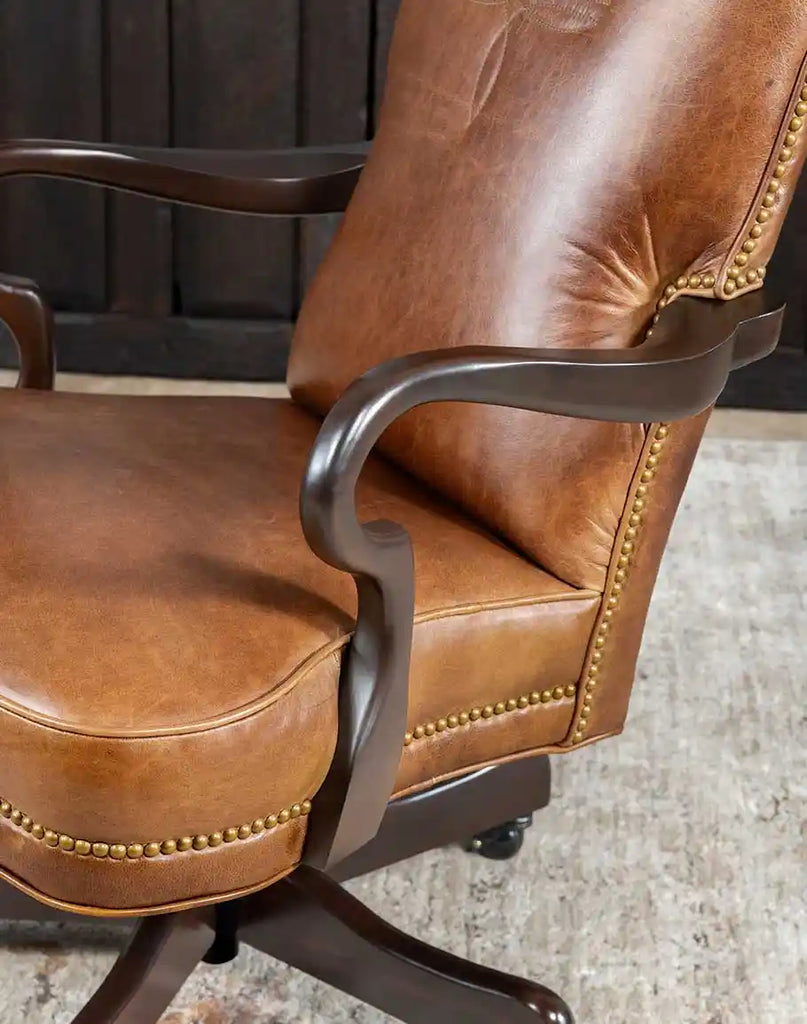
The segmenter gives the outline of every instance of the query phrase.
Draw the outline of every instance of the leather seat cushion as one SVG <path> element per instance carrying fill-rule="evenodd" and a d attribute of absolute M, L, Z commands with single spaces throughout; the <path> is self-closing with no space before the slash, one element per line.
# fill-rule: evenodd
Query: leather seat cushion
<path fill-rule="evenodd" d="M 7 392 L 0 395 L 0 745 L 0 869 L 39 896 L 84 909 L 128 913 L 227 895 L 266 884 L 291 869 L 301 856 L 307 814 L 328 769 L 336 741 L 339 662 L 354 623 L 355 595 L 352 579 L 321 562 L 306 546 L 298 519 L 299 484 L 320 422 L 290 402 L 253 399 L 141 398 Z M 537 568 L 380 459 L 369 465 L 358 490 L 362 516 L 405 522 L 415 547 L 417 586 L 409 729 L 397 788 L 403 793 L 484 763 L 562 742 L 569 728 L 577 680 L 601 595 L 574 589 Z"/>

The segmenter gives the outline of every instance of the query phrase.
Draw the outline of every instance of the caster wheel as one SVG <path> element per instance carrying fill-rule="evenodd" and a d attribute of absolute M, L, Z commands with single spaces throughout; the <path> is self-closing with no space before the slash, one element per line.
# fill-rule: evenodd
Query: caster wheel
<path fill-rule="evenodd" d="M 467 851 L 492 860 L 508 860 L 514 858 L 522 848 L 526 829 L 532 824 L 532 815 L 516 819 L 481 833 L 472 839 L 466 846 Z"/>

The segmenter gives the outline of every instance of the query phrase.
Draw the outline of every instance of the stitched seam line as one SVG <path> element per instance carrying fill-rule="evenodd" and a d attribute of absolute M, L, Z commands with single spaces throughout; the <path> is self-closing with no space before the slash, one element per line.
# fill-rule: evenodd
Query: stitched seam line
<path fill-rule="evenodd" d="M 0 815 L 10 821 L 13 826 L 29 834 L 34 839 L 59 852 L 77 856 L 120 861 L 138 860 L 144 857 L 151 859 L 202 850 L 249 839 L 261 834 L 272 831 L 294 819 L 309 816 L 311 809 L 311 801 L 307 800 L 279 812 L 243 825 L 229 828 L 209 834 L 183 837 L 176 839 L 129 844 L 98 842 L 74 839 L 68 835 L 46 828 L 4 799 L 0 798 Z"/>
<path fill-rule="evenodd" d="M 557 755 L 567 755 L 581 749 L 561 742 L 552 742 L 505 753 L 501 755 L 457 767 L 447 771 L 410 784 L 394 793 L 390 801 L 394 802 L 465 775 L 469 775 L 488 768 L 523 760 L 546 754 Z M 624 729 L 620 727 L 589 738 L 583 745 L 589 745 L 604 739 L 620 735 Z"/>
<path fill-rule="evenodd" d="M 249 886 L 182 899 L 176 899 L 161 903 L 137 907 L 111 907 L 106 904 L 77 903 L 52 896 L 27 882 L 11 871 L 0 867 L 0 880 L 5 881 L 20 892 L 54 909 L 95 919 L 120 920 L 178 912 L 242 898 L 270 887 L 296 869 L 299 864 L 299 859 L 268 878 Z"/>
<path fill-rule="evenodd" d="M 566 699 L 576 697 L 578 687 L 576 683 L 563 687 L 557 687 L 552 690 L 537 691 L 501 702 L 475 707 L 468 711 L 458 712 L 430 722 L 418 725 L 410 732 L 405 733 L 404 746 L 408 747 L 418 741 L 445 732 L 472 725 L 480 721 L 541 705 L 560 702 Z"/>
<path fill-rule="evenodd" d="M 155 729 L 145 733 L 132 732 L 126 733 L 92 732 L 54 722 L 32 714 L 23 708 L 0 698 L 0 710 L 55 732 L 99 739 L 132 740 L 145 740 L 199 734 L 225 728 L 261 713 L 292 691 L 296 686 L 333 654 L 339 651 L 351 641 L 352 631 L 316 650 L 285 678 L 270 694 L 238 709 L 222 722 L 196 724 L 178 729 Z M 599 599 L 601 595 L 596 591 L 582 590 L 568 593 L 485 603 L 477 605 L 460 605 L 417 614 L 414 619 L 414 624 L 463 616 L 469 614 L 564 601 Z"/>
<path fill-rule="evenodd" d="M 595 598 L 599 600 L 601 596 L 600 592 L 588 589 L 562 594 L 555 594 L 515 599 L 508 599 L 478 604 L 459 605 L 452 607 L 448 613 L 444 610 L 438 610 L 431 612 L 422 612 L 415 615 L 414 620 L 414 625 L 449 618 L 467 616 L 473 614 L 555 603 L 583 600 Z"/>

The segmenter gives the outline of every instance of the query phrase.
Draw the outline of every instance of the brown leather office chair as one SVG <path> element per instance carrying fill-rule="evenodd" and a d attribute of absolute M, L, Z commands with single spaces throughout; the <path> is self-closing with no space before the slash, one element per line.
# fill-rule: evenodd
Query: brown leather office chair
<path fill-rule="evenodd" d="M 290 362 L 291 401 L 54 395 L 48 313 L 33 284 L 6 280 L 0 306 L 21 347 L 21 388 L 0 396 L 0 749 L 0 874 L 6 882 L 0 914 L 26 914 L 25 897 L 77 914 L 144 917 L 131 945 L 78 1022 L 153 1022 L 199 960 L 231 956 L 238 937 L 409 1022 L 570 1022 L 567 1006 L 548 989 L 459 961 L 403 936 L 360 906 L 337 881 L 428 847 L 475 835 L 499 853 L 487 830 L 547 802 L 547 753 L 567 753 L 622 730 L 650 593 L 671 522 L 709 413 L 732 367 L 762 356 L 776 343 L 781 314 L 766 311 L 760 286 L 805 154 L 807 0 L 577 0 L 403 0 L 380 129 L 367 164 L 350 151 L 246 155 L 151 151 L 63 143 L 10 143 L 0 151 L 0 172 L 63 176 L 226 209 L 285 215 L 343 208 L 354 189 L 341 230 L 305 301 Z"/>

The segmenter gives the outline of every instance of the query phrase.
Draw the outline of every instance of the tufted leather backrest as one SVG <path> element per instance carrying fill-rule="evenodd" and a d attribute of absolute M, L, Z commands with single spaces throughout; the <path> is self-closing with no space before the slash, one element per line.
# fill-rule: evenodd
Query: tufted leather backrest
<path fill-rule="evenodd" d="M 419 350 L 461 345 L 628 346 L 639 343 L 657 310 L 682 293 L 729 298 L 760 285 L 807 148 L 807 0 L 404 0 L 395 34 L 380 127 L 369 162 L 338 236 L 307 296 L 293 348 L 289 380 L 295 399 L 323 414 L 354 377 L 387 358 Z M 416 409 L 390 430 L 381 443 L 387 455 L 446 494 L 551 571 L 576 586 L 601 587 L 646 430 L 639 426 L 591 423 L 496 408 L 454 404 Z"/>

